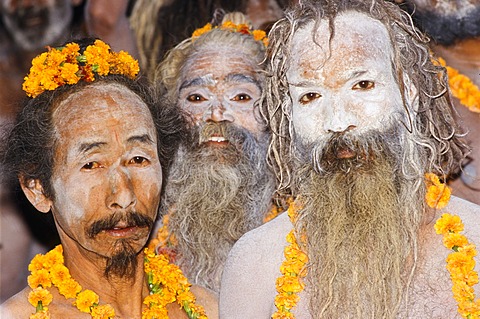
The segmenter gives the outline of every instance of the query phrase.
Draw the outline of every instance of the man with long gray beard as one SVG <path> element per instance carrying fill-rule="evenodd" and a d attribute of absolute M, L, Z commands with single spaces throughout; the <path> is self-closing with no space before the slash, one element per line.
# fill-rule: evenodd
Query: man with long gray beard
<path fill-rule="evenodd" d="M 162 208 L 168 219 L 164 218 L 162 230 L 165 234 L 157 249 L 173 251 L 177 262 L 192 281 L 218 292 L 223 265 L 230 248 L 244 233 L 262 224 L 271 209 L 274 190 L 274 180 L 266 165 L 268 134 L 255 111 L 255 104 L 259 98 L 263 87 L 262 62 L 265 50 L 265 34 L 258 30 L 254 31 L 248 27 L 245 15 L 238 13 L 226 14 L 222 22 L 213 27 L 209 24 L 173 49 L 163 62 L 159 70 L 157 83 L 166 87 L 170 99 L 176 101 L 178 107 L 190 115 L 193 135 L 191 141 L 180 148 L 169 176 Z"/>
<path fill-rule="evenodd" d="M 391 2 L 373 0 L 302 1 L 274 26 L 270 33 L 266 87 L 262 98 L 262 111 L 272 131 L 268 158 L 277 175 L 277 191 L 294 195 L 287 213 L 248 233 L 238 241 L 229 254 L 222 279 L 220 297 L 220 318 L 461 318 L 460 313 L 476 312 L 472 287 L 478 281 L 473 268 L 472 246 L 467 246 L 457 217 L 441 213 L 449 212 L 461 216 L 469 242 L 480 243 L 480 231 L 474 227 L 479 206 L 454 197 L 448 204 L 449 192 L 434 173 L 443 177 L 458 166 L 467 150 L 455 121 L 451 103 L 447 95 L 443 68 L 431 62 L 425 37 L 412 26 L 409 16 Z M 448 270 L 445 261 L 449 254 L 439 234 L 446 234 L 445 245 L 459 251 L 450 256 Z M 456 236 L 463 241 L 450 241 Z"/>

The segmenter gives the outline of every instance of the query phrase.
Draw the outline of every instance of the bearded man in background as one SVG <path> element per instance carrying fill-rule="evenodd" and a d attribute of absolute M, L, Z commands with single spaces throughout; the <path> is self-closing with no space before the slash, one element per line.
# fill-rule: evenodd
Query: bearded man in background
<path fill-rule="evenodd" d="M 262 62 L 265 50 L 265 38 L 256 40 L 244 15 L 240 13 L 231 13 L 224 16 L 223 21 L 204 33 L 186 40 L 173 49 L 160 66 L 156 84 L 167 88 L 167 95 L 181 110 L 186 112 L 191 120 L 192 140 L 181 146 L 169 176 L 162 210 L 168 217 L 168 225 L 165 229 L 173 239 L 169 243 L 159 244 L 164 248 L 169 246 L 174 247 L 178 263 L 191 281 L 218 292 L 223 265 L 230 248 L 244 233 L 262 224 L 271 208 L 274 189 L 274 179 L 265 162 L 269 135 L 256 110 L 256 103 L 260 97 L 263 87 Z M 239 27 L 245 32 L 236 32 Z"/>
<path fill-rule="evenodd" d="M 302 1 L 274 26 L 270 34 L 266 87 L 263 96 L 262 111 L 273 133 L 267 158 L 276 172 L 279 193 L 293 194 L 294 200 L 285 214 L 243 236 L 232 249 L 225 266 L 220 295 L 220 317 L 225 318 L 405 318 L 453 318 L 458 306 L 452 296 L 450 277 L 444 263 L 449 251 L 442 246 L 442 238 L 435 234 L 434 224 L 443 212 L 438 204 L 440 199 L 434 193 L 433 209 L 426 205 L 425 174 L 434 173 L 444 176 L 459 165 L 467 150 L 455 121 L 450 100 L 442 91 L 445 86 L 444 70 L 431 62 L 425 37 L 412 26 L 409 16 L 394 4 L 386 1 L 367 0 L 327 1 Z M 474 242 L 480 242 L 480 232 L 474 226 L 474 218 L 480 207 L 454 197 L 446 208 L 464 219 L 469 238 Z M 441 187 L 440 196 L 448 192 Z"/>

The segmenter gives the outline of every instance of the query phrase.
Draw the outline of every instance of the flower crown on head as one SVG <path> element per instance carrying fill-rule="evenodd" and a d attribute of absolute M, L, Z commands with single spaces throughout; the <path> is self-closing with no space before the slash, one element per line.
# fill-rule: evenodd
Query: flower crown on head
<path fill-rule="evenodd" d="M 83 53 L 80 53 L 80 46 L 74 42 L 66 44 L 65 46 L 56 48 L 48 47 L 48 51 L 41 54 L 32 60 L 32 66 L 28 75 L 24 78 L 24 82 L 22 87 L 28 96 L 34 98 L 43 92 L 49 90 L 53 90 L 66 84 L 75 84 L 82 80 L 89 82 L 93 82 L 96 74 L 103 76 L 110 74 L 115 74 L 124 75 L 133 79 L 139 72 L 139 68 L 138 61 L 126 52 L 122 51 L 117 53 L 112 51 L 109 45 L 100 40 L 96 40 L 93 45 L 87 46 Z"/>
<path fill-rule="evenodd" d="M 255 41 L 261 41 L 266 47 L 268 44 L 268 38 L 265 31 L 261 30 L 253 30 L 246 24 L 236 24 L 231 21 L 225 21 L 219 26 L 213 27 L 211 23 L 207 23 L 204 27 L 196 29 L 192 35 L 192 40 L 193 40 L 210 31 L 214 29 L 227 30 L 227 31 L 236 32 L 243 34 L 252 35 Z"/>

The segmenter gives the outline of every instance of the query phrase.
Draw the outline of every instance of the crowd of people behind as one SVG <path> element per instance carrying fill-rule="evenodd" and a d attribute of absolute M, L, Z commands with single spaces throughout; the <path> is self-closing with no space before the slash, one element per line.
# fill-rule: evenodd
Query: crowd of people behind
<path fill-rule="evenodd" d="M 1 313 L 4 318 L 414 318 L 479 318 L 480 302 L 475 297 L 479 267 L 473 262 L 480 239 L 477 217 L 480 212 L 480 88 L 480 0 L 300 0 L 230 1 L 66 0 L 22 1 L 0 0 L 0 38 L 1 168 L 0 211 Z"/>

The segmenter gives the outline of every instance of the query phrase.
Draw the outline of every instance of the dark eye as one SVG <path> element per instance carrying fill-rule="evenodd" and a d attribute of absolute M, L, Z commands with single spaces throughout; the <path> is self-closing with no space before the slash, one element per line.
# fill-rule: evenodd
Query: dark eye
<path fill-rule="evenodd" d="M 128 164 L 131 164 L 139 166 L 146 166 L 149 162 L 149 160 L 141 156 L 136 156 L 134 157 L 128 161 Z"/>
<path fill-rule="evenodd" d="M 352 89 L 355 90 L 369 90 L 374 88 L 375 87 L 375 83 L 371 81 L 361 81 L 354 85 Z"/>
<path fill-rule="evenodd" d="M 90 170 L 102 167 L 98 162 L 89 162 L 87 163 L 81 167 L 83 168 L 81 169 Z"/>
<path fill-rule="evenodd" d="M 312 92 L 310 92 L 301 96 L 299 102 L 302 104 L 307 104 L 311 102 L 316 99 L 320 98 L 322 96 L 318 93 Z"/>
<path fill-rule="evenodd" d="M 252 99 L 248 94 L 246 94 L 242 93 L 237 95 L 230 100 L 235 101 L 240 101 L 240 102 L 244 101 L 248 101 Z"/>
<path fill-rule="evenodd" d="M 196 94 L 192 94 L 188 96 L 187 99 L 190 102 L 196 103 L 206 101 L 206 97 L 205 99 L 202 95 Z"/>

